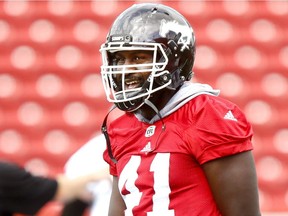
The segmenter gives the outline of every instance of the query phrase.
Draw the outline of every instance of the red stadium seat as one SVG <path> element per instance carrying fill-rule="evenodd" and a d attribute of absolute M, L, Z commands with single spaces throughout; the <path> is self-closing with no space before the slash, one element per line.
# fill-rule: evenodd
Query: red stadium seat
<path fill-rule="evenodd" d="M 100 130 L 103 119 L 111 105 L 106 101 L 100 77 L 101 58 L 99 50 L 114 19 L 126 8 L 139 1 L 17 1 L 0 1 L 0 118 L 0 157 L 17 163 L 39 172 L 52 176 L 62 172 L 63 166 L 68 158 L 72 154 L 91 137 Z M 194 70 L 196 81 L 210 84 L 216 88 L 222 89 L 222 96 L 236 103 L 247 115 L 252 124 L 255 135 L 254 152 L 256 164 L 259 171 L 259 185 L 261 193 L 261 208 L 265 211 L 288 211 L 288 178 L 286 132 L 288 125 L 287 105 L 288 35 L 287 25 L 288 15 L 287 2 L 263 1 L 160 1 L 172 7 L 185 15 L 194 28 L 198 47 Z M 39 212 L 36 216 L 58 216 L 61 208 L 60 203 L 52 203 Z M 51 144 L 57 135 L 58 132 L 63 146 L 58 147 Z M 9 149 L 3 142 L 12 143 Z M 43 166 L 37 170 L 37 164 Z M 271 167 L 271 173 L 265 166 Z"/>

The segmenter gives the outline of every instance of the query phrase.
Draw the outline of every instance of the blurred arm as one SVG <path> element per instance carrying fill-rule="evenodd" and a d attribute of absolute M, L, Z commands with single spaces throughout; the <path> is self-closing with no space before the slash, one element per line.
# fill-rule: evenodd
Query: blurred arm
<path fill-rule="evenodd" d="M 58 186 L 57 181 L 54 179 L 47 178 L 36 176 L 34 176 L 21 167 L 15 164 L 4 162 L 0 162 L 0 204 L 1 210 L 13 213 L 13 212 L 17 212 L 25 214 L 34 214 L 49 201 L 52 200 L 56 193 Z"/>
<path fill-rule="evenodd" d="M 58 189 L 56 194 L 54 198 L 56 200 L 64 202 L 68 202 L 75 199 L 81 199 L 84 201 L 90 201 L 92 198 L 92 194 L 87 189 L 87 185 L 90 183 L 94 182 L 99 181 L 105 178 L 109 178 L 109 174 L 107 169 L 105 169 L 100 172 L 96 172 L 80 176 L 74 178 L 70 178 L 64 175 L 59 175 L 57 178 L 58 185 Z"/>

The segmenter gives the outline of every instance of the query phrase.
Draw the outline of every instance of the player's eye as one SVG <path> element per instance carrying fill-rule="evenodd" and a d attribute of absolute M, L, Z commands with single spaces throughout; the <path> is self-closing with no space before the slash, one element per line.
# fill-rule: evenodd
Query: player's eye
<path fill-rule="evenodd" d="M 112 65 L 123 65 L 125 62 L 125 58 L 118 56 L 113 56 L 111 60 L 112 61 Z"/>

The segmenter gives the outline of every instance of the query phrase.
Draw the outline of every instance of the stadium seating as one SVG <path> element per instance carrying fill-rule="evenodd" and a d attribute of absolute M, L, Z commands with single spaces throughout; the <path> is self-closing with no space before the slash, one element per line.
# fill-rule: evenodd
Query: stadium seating
<path fill-rule="evenodd" d="M 100 130 L 101 123 L 110 106 L 105 98 L 100 75 L 101 58 L 99 50 L 114 19 L 122 10 L 139 1 L 26 1 L 0 1 L 0 158 L 16 162 L 37 174 L 53 176 L 61 172 L 66 161 L 79 147 Z M 222 95 L 239 105 L 247 115 L 248 120 L 252 123 L 255 134 L 254 140 L 255 149 L 254 153 L 259 179 L 261 207 L 264 212 L 279 212 L 288 211 L 288 142 L 288 116 L 287 112 L 288 100 L 288 30 L 287 26 L 288 14 L 288 2 L 282 1 L 157 1 L 173 7 L 183 13 L 193 26 L 197 40 L 197 54 L 194 71 L 195 81 L 208 83 L 221 90 Z M 61 209 L 60 203 L 52 203 L 39 212 L 38 216 L 58 215 Z"/>

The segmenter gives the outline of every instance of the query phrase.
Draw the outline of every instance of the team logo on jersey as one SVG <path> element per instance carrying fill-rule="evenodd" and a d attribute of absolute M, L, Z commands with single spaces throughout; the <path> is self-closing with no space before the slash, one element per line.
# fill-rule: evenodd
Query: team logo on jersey
<path fill-rule="evenodd" d="M 145 137 L 152 137 L 150 136 L 154 135 L 156 127 L 157 126 L 149 126 L 146 130 Z"/>

